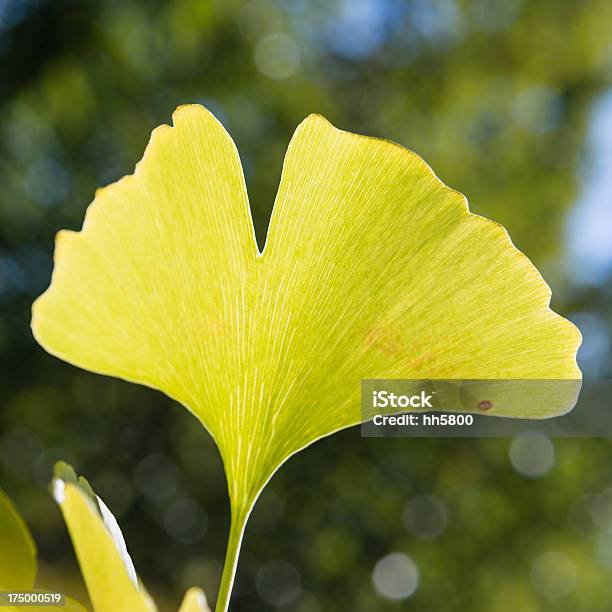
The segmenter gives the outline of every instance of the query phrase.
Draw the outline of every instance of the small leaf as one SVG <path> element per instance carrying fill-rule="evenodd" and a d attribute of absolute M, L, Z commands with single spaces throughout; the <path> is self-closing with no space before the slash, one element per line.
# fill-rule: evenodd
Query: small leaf
<path fill-rule="evenodd" d="M 36 548 L 27 525 L 9 497 L 0 488 L 0 590 L 9 591 L 29 591 L 34 589 L 37 571 Z M 65 596 L 63 605 L 53 605 L 53 610 L 60 612 L 86 612 L 85 608 L 78 602 L 68 596 Z M 28 606 L 28 610 L 46 612 L 50 606 L 35 606 Z M 19 612 L 23 607 L 6 606 L 1 609 L 8 611 Z M 49 591 L 36 589 L 36 593 L 45 593 Z"/>
<path fill-rule="evenodd" d="M 27 525 L 8 496 L 0 488 L 0 590 L 7 590 L 16 591 L 32 589 L 37 574 L 36 548 Z"/>
<path fill-rule="evenodd" d="M 210 612 L 204 592 L 198 588 L 190 588 L 187 592 L 180 607 L 179 612 Z"/>
<path fill-rule="evenodd" d="M 119 610 L 148 612 L 157 609 L 151 599 L 138 582 L 121 533 L 117 524 L 105 505 L 98 506 L 75 482 L 66 482 L 60 479 L 55 479 L 52 484 L 55 498 L 60 507 L 68 528 L 91 600 L 96 612 L 114 612 Z"/>
<path fill-rule="evenodd" d="M 121 530 L 114 516 L 104 502 L 95 493 L 85 478 L 76 474 L 71 465 L 59 461 L 54 467 L 54 478 L 51 484 L 52 493 L 64 516 L 95 612 L 114 612 L 120 610 L 132 612 L 157 610 L 155 604 L 138 578 Z M 186 594 L 180 612 L 209 612 L 204 594 L 200 589 L 192 588 Z M 67 600 L 67 604 L 78 606 L 78 604 Z"/>

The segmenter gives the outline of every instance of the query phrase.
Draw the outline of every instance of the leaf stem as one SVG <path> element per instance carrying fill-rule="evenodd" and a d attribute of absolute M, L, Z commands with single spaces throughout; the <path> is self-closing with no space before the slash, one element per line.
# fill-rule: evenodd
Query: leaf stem
<path fill-rule="evenodd" d="M 232 509 L 231 518 L 231 523 L 224 566 L 221 582 L 216 605 L 215 612 L 227 612 L 229 605 L 237 567 L 238 560 L 245 528 L 250 512 L 238 511 Z"/>

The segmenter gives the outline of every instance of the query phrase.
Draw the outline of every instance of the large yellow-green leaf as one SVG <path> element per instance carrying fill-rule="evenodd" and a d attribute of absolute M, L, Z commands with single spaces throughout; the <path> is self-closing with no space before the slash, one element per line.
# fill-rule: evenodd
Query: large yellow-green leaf
<path fill-rule="evenodd" d="M 117 523 L 101 500 L 95 501 L 75 483 L 61 480 L 56 478 L 53 482 L 54 496 L 61 509 L 71 537 L 81 569 L 95 612 L 150 612 L 157 609 L 154 604 L 138 580 Z"/>
<path fill-rule="evenodd" d="M 580 378 L 575 359 L 580 336 L 575 327 L 549 310 L 550 290 L 527 258 L 515 249 L 501 226 L 468 212 L 465 197 L 443 185 L 418 155 L 390 142 L 342 132 L 317 115 L 300 124 L 288 149 L 265 250 L 257 251 L 239 158 L 232 140 L 210 113 L 197 105 L 178 108 L 173 125 L 157 128 L 135 173 L 97 192 L 81 232 L 62 232 L 58 235 L 52 284 L 34 306 L 33 331 L 46 350 L 81 367 L 157 387 L 186 405 L 211 432 L 223 455 L 234 508 L 248 509 L 266 480 L 287 457 L 320 437 L 360 421 L 358 394 L 361 378 Z M 489 413 L 507 416 L 546 417 L 570 408 L 556 403 L 527 412 L 521 405 L 500 402 Z"/>
<path fill-rule="evenodd" d="M 23 519 L 8 496 L 0 488 L 0 590 L 29 590 L 33 587 L 37 572 L 36 549 L 29 530 Z"/>

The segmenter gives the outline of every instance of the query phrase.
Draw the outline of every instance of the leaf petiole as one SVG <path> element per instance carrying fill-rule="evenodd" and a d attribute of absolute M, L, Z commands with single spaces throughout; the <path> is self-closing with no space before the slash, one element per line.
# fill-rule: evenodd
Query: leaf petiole
<path fill-rule="evenodd" d="M 245 512 L 232 509 L 231 518 L 231 523 L 222 577 L 215 609 L 215 612 L 227 612 L 229 605 L 233 586 L 235 578 L 237 565 L 244 533 L 247 521 L 250 514 L 250 509 Z"/>

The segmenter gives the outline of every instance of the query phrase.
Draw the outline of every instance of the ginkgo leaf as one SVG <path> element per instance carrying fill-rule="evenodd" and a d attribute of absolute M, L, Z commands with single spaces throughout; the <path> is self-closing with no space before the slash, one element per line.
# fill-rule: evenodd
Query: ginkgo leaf
<path fill-rule="evenodd" d="M 121 530 L 113 514 L 101 498 L 97 496 L 85 478 L 76 474 L 71 465 L 59 461 L 55 466 L 51 490 L 56 501 L 59 505 L 67 525 L 95 612 L 123 612 L 156 611 L 157 607 L 138 578 Z M 197 588 L 191 588 L 186 594 L 179 612 L 210 612 L 203 592 Z"/>
<path fill-rule="evenodd" d="M 29 530 L 23 519 L 8 496 L 0 488 L 0 591 L 12 590 L 17 591 L 30 590 L 34 584 L 37 571 L 37 563 L 36 559 L 37 551 Z"/>
<path fill-rule="evenodd" d="M 390 142 L 339 131 L 319 116 L 311 116 L 298 127 L 287 152 L 264 252 L 257 249 L 240 162 L 231 138 L 211 114 L 200 106 L 185 106 L 174 113 L 174 126 L 157 128 L 135 173 L 97 192 L 81 232 L 62 232 L 58 235 L 52 285 L 33 307 L 33 332 L 46 350 L 78 366 L 158 388 L 188 407 L 212 434 L 223 457 L 232 504 L 235 529 L 229 537 L 239 543 L 242 527 L 259 492 L 277 468 L 294 453 L 321 437 L 361 421 L 359 393 L 362 378 L 522 379 L 580 379 L 575 357 L 581 336 L 573 325 L 549 310 L 550 290 L 528 259 L 513 247 L 503 227 L 470 213 L 464 196 L 446 187 L 417 155 Z M 557 402 L 531 411 L 520 404 L 499 402 L 489 412 L 501 416 L 543 417 L 561 413 L 571 406 Z"/>
<path fill-rule="evenodd" d="M 0 488 L 0 591 L 30 591 L 34 589 L 37 570 L 37 550 L 28 527 L 22 517 L 9 497 Z M 68 596 L 64 596 L 64 603 L 54 605 L 52 609 L 61 612 L 85 612 L 85 608 L 80 604 Z M 49 606 L 38 606 L 30 603 L 27 607 L 34 612 L 39 611 L 47 611 Z M 1 610 L 17 612 L 24 606 L 3 605 Z M 49 592 L 37 588 L 36 593 L 44 594 Z"/>
<path fill-rule="evenodd" d="M 131 560 L 127 552 L 123 538 L 114 518 L 109 521 L 103 514 L 111 513 L 104 506 L 96 507 L 93 501 L 77 484 L 56 478 L 52 484 L 54 496 L 60 507 L 68 528 L 90 597 L 96 612 L 130 611 L 137 612 L 148 612 L 156 610 L 154 603 L 138 582 Z"/>

